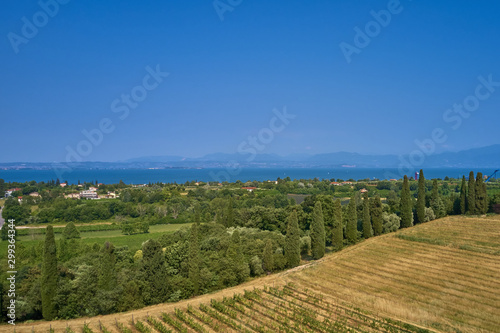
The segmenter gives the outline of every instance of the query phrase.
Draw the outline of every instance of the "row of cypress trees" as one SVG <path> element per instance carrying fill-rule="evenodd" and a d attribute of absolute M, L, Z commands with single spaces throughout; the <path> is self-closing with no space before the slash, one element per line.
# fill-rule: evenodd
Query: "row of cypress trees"
<path fill-rule="evenodd" d="M 461 214 L 467 214 L 471 215 L 484 214 L 488 211 L 488 199 L 486 187 L 482 173 L 479 171 L 474 179 L 474 172 L 470 171 L 468 185 L 466 185 L 466 179 L 463 175 L 461 186 L 459 208 Z M 412 226 L 414 221 L 413 216 L 413 207 L 408 179 L 406 175 L 404 177 L 400 206 L 401 227 L 404 228 Z M 418 185 L 416 212 L 416 222 L 421 223 L 425 222 L 426 195 L 425 179 L 423 170 L 420 170 Z M 433 180 L 432 191 L 430 201 L 430 205 L 436 214 L 436 217 L 443 217 L 445 213 L 443 208 L 444 204 L 438 192 L 438 184 L 436 179 Z"/>
<path fill-rule="evenodd" d="M 366 192 L 363 199 L 363 237 L 368 238 L 374 235 L 381 235 L 383 226 L 382 209 L 382 203 L 378 195 L 373 199 L 369 199 Z M 321 258 L 325 255 L 326 234 L 322 203 L 320 200 L 315 203 L 312 215 L 313 216 L 310 229 L 311 247 L 312 258 L 316 260 Z M 300 232 L 298 224 L 297 214 L 294 210 L 289 216 L 287 220 L 287 229 L 285 241 L 285 257 L 288 267 L 294 267 L 300 264 Z M 332 242 L 334 250 L 339 250 L 343 247 L 344 235 L 341 201 L 338 199 L 332 203 Z M 346 238 L 349 243 L 353 244 L 357 242 L 359 237 L 357 227 L 358 218 L 357 213 L 356 202 L 353 196 L 349 202 L 346 219 Z"/>

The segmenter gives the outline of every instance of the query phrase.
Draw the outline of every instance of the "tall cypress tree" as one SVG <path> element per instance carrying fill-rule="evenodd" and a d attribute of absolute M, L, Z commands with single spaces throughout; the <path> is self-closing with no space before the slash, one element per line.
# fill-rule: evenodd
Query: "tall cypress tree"
<path fill-rule="evenodd" d="M 250 273 L 250 268 L 248 263 L 245 258 L 241 249 L 241 240 L 239 232 L 236 229 L 231 236 L 231 242 L 229 247 L 226 253 L 226 255 L 230 262 L 233 273 L 236 278 L 237 283 L 241 283 L 249 277 Z"/>
<path fill-rule="evenodd" d="M 346 230 L 346 237 L 348 241 L 350 244 L 354 244 L 358 241 L 357 220 L 357 213 L 355 196 L 353 195 L 350 200 L 348 206 L 347 214 L 346 219 L 347 219 Z"/>
<path fill-rule="evenodd" d="M 338 250 L 342 249 L 343 245 L 343 233 L 342 212 L 342 208 L 340 199 L 336 199 L 334 203 L 333 210 L 333 222 L 332 241 L 333 249 Z"/>
<path fill-rule="evenodd" d="M 109 242 L 105 242 L 101 251 L 101 255 L 99 269 L 98 285 L 99 289 L 108 290 L 112 290 L 115 286 L 115 261 L 114 246 Z"/>
<path fill-rule="evenodd" d="M 311 243 L 312 253 L 313 259 L 319 259 L 323 257 L 325 253 L 325 230 L 323 214 L 322 209 L 322 205 L 320 201 L 317 201 L 314 207 L 313 212 L 313 219 L 311 227 Z"/>
<path fill-rule="evenodd" d="M 156 304 L 166 300 L 168 286 L 167 281 L 167 272 L 166 270 L 164 256 L 161 245 L 158 241 L 151 239 L 143 244 L 142 249 L 143 257 L 141 270 L 145 284 L 143 292 L 143 295 L 146 305 Z"/>
<path fill-rule="evenodd" d="M 57 314 L 53 298 L 56 293 L 58 278 L 56 244 L 53 229 L 53 227 L 49 225 L 46 229 L 46 233 L 44 247 L 44 252 L 42 265 L 41 288 L 42 312 L 43 318 L 46 320 L 53 320 Z"/>
<path fill-rule="evenodd" d="M 467 209 L 466 202 L 466 197 L 467 193 L 466 188 L 466 180 L 464 175 L 462 178 L 462 180 L 460 194 L 460 214 L 462 214 L 462 215 L 466 213 L 466 207 Z"/>
<path fill-rule="evenodd" d="M 375 236 L 381 235 L 383 232 L 383 214 L 382 203 L 379 195 L 377 194 L 373 200 L 372 203 L 371 214 L 371 218 L 373 230 Z"/>
<path fill-rule="evenodd" d="M 194 221 L 197 225 L 198 224 L 201 222 L 201 209 L 199 203 L 196 203 L 194 206 Z"/>
<path fill-rule="evenodd" d="M 484 199 L 483 208 L 483 214 L 485 214 L 488 212 L 489 208 L 489 200 L 487 190 L 487 186 L 485 182 L 483 180 L 482 185 L 482 191 Z"/>
<path fill-rule="evenodd" d="M 467 203 L 468 215 L 472 215 L 476 214 L 476 210 L 475 195 L 476 195 L 475 184 L 474 174 L 472 170 L 469 175 L 468 188 Z"/>
<path fill-rule="evenodd" d="M 226 209 L 224 216 L 224 224 L 226 228 L 233 227 L 234 225 L 234 220 L 233 201 L 231 197 L 228 201 Z"/>
<path fill-rule="evenodd" d="M 433 181 L 431 197 L 430 205 L 433 210 L 437 219 L 445 216 L 446 214 L 446 208 L 442 198 L 439 192 L 438 184 L 437 179 L 434 179 Z"/>
<path fill-rule="evenodd" d="M 273 251 L 272 242 L 270 238 L 267 238 L 265 244 L 263 255 L 263 268 L 266 272 L 270 272 L 274 270 L 274 262 Z M 299 254 L 299 263 L 300 261 L 300 252 Z"/>
<path fill-rule="evenodd" d="M 476 196 L 475 194 L 476 210 L 476 214 L 486 214 L 486 213 L 488 209 L 488 202 L 487 195 L 482 173 L 478 172 L 476 177 L 475 188 Z"/>
<path fill-rule="evenodd" d="M 300 265 L 300 232 L 298 224 L 297 211 L 292 211 L 287 219 L 287 229 L 285 239 L 285 246 L 284 246 L 286 265 L 291 268 Z"/>
<path fill-rule="evenodd" d="M 194 223 L 191 227 L 190 236 L 190 240 L 188 254 L 188 276 L 193 286 L 193 295 L 199 295 L 200 275 L 200 254 L 198 232 L 198 223 Z"/>
<path fill-rule="evenodd" d="M 401 193 L 400 211 L 401 223 L 401 228 L 405 228 L 413 226 L 413 218 L 412 205 L 411 196 L 408 179 L 406 175 L 404 177 L 403 185 Z"/>
<path fill-rule="evenodd" d="M 425 189 L 426 191 L 425 184 L 425 179 L 424 174 L 422 168 L 419 173 L 418 186 L 418 190 L 417 207 L 416 211 L 417 215 L 417 222 L 420 223 L 424 223 L 425 221 L 425 206 L 426 196 Z"/>
<path fill-rule="evenodd" d="M 366 240 L 367 239 L 373 236 L 373 232 L 371 222 L 370 210 L 369 203 L 368 193 L 366 192 L 364 193 L 363 206 L 363 236 Z"/>

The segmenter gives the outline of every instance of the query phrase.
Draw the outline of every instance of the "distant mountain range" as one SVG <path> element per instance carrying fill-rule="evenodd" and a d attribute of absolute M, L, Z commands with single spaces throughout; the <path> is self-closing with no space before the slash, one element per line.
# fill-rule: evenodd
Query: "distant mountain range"
<path fill-rule="evenodd" d="M 295 154 L 284 156 L 273 154 L 262 154 L 216 153 L 197 158 L 190 158 L 179 156 L 147 156 L 116 162 L 90 162 L 65 164 L 65 163 L 54 164 L 50 163 L 0 163 L 0 169 L 48 169 L 56 166 L 60 168 L 68 167 L 82 169 L 136 169 L 159 168 L 211 168 L 226 167 L 237 162 L 242 167 L 260 167 L 264 168 L 281 167 L 294 167 L 303 168 L 326 167 L 387 168 L 397 168 L 406 164 L 415 168 L 434 168 L 438 167 L 463 168 L 500 168 L 500 144 L 456 152 L 448 152 L 426 155 L 416 150 L 410 154 L 404 155 L 366 155 L 357 153 L 341 152 L 311 155 L 305 154 Z"/>
<path fill-rule="evenodd" d="M 413 152 L 407 155 L 366 155 L 357 153 L 341 152 L 311 155 L 305 154 L 297 154 L 282 156 L 275 154 L 259 154 L 255 155 L 234 153 L 233 154 L 221 153 L 210 154 L 197 158 L 187 158 L 179 156 L 151 156 L 132 159 L 124 161 L 124 163 L 170 163 L 178 165 L 223 164 L 236 162 L 242 165 L 255 166 L 271 166 L 275 165 L 284 166 L 322 167 L 354 167 L 385 168 L 398 167 L 403 161 L 412 162 L 416 164 L 422 161 L 421 167 L 500 167 L 500 144 L 456 152 L 448 152 L 426 155 L 421 152 Z"/>

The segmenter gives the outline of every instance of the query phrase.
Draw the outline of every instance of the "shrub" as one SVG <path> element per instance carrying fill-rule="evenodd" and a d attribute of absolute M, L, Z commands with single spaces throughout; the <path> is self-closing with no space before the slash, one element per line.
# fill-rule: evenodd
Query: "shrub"
<path fill-rule="evenodd" d="M 250 261 L 250 270 L 252 275 L 255 276 L 263 275 L 264 271 L 262 267 L 262 261 L 259 257 L 259 256 L 256 255 L 252 257 Z"/>
<path fill-rule="evenodd" d="M 385 212 L 383 214 L 383 233 L 387 233 L 396 231 L 400 228 L 400 224 L 401 218 L 395 214 L 389 214 Z"/>
<path fill-rule="evenodd" d="M 311 249 L 311 240 L 310 236 L 304 236 L 300 238 L 300 248 L 301 254 L 305 255 L 309 254 L 309 253 Z"/>
<path fill-rule="evenodd" d="M 425 210 L 425 222 L 428 222 L 436 219 L 436 217 L 433 209 L 429 207 L 426 207 Z"/>

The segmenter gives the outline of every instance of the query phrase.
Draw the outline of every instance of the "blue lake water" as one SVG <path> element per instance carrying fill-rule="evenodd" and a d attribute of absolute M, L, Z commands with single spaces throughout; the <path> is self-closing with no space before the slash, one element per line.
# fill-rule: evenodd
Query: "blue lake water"
<path fill-rule="evenodd" d="M 397 169 L 357 168 L 245 168 L 238 170 L 219 168 L 215 169 L 208 168 L 204 169 L 112 169 L 74 170 L 66 172 L 62 175 L 52 170 L 0 170 L 0 178 L 8 182 L 45 181 L 54 180 L 59 177 L 61 181 L 72 183 L 96 181 L 109 184 L 117 183 L 121 180 L 128 184 L 142 184 L 152 182 L 175 183 L 183 183 L 187 181 L 229 181 L 233 182 L 237 180 L 246 181 L 254 181 L 275 180 L 279 177 L 283 178 L 288 177 L 292 179 L 312 179 L 316 177 L 320 179 L 357 179 L 376 178 L 381 179 L 402 178 L 404 174 Z M 449 178 L 460 178 L 464 175 L 468 176 L 470 169 L 450 168 L 433 168 L 424 170 L 426 179 L 451 177 Z M 473 172 L 481 172 L 485 175 L 489 175 L 495 170 L 491 169 L 478 169 Z M 409 177 L 414 175 L 414 171 L 407 172 Z"/>

